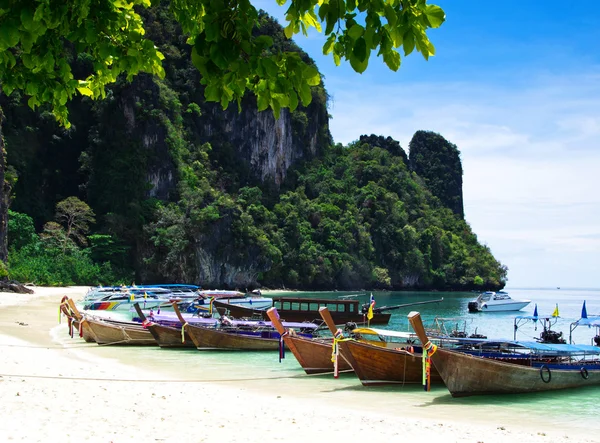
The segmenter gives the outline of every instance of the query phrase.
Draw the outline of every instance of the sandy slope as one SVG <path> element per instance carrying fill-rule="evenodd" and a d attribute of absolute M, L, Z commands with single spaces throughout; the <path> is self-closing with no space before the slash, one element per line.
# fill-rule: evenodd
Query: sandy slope
<path fill-rule="evenodd" d="M 387 411 L 361 410 L 360 404 L 339 408 L 304 398 L 281 395 L 251 393 L 236 387 L 190 382 L 169 382 L 166 377 L 147 368 L 125 366 L 85 351 L 85 347 L 64 348 L 53 340 L 50 332 L 58 323 L 58 304 L 64 294 L 78 299 L 88 288 L 35 288 L 35 295 L 0 294 L 0 441 L 49 442 L 59 441 L 96 442 L 265 442 L 274 441 L 297 442 L 327 441 L 344 442 L 383 442 L 400 441 L 427 442 L 553 442 L 598 441 L 594 435 L 565 435 L 565 431 L 555 430 L 544 433 L 528 429 L 526 424 L 507 428 L 484 422 L 475 424 L 464 421 L 442 421 L 424 412 L 395 410 Z"/>

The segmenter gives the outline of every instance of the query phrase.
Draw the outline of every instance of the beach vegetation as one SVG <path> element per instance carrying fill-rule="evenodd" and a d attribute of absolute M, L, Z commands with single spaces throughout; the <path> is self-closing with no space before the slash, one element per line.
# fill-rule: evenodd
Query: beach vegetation
<path fill-rule="evenodd" d="M 35 231 L 32 217 L 10 210 L 9 215 L 9 257 L 8 266 L 5 266 L 7 276 L 14 280 L 25 282 L 33 282 L 38 285 L 51 286 L 82 285 L 109 284 L 118 281 L 122 282 L 131 281 L 132 271 L 121 271 L 108 260 L 101 261 L 107 256 L 97 255 L 97 241 L 95 236 L 91 236 L 92 248 L 82 248 L 74 241 L 66 235 L 66 230 L 56 222 L 49 222 L 45 224 L 43 232 L 38 235 Z"/>

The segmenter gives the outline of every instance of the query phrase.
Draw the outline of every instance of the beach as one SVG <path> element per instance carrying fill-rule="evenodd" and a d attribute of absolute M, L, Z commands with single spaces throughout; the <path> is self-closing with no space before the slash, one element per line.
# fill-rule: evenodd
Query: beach
<path fill-rule="evenodd" d="M 367 403 L 369 393 L 355 386 L 340 394 L 328 396 L 326 388 L 314 393 L 295 389 L 280 390 L 263 388 L 265 384 L 230 382 L 225 372 L 222 381 L 202 380 L 193 374 L 181 378 L 184 368 L 171 371 L 163 365 L 154 365 L 155 358 L 125 363 L 115 356 L 129 352 L 125 347 L 98 351 L 98 345 L 84 343 L 82 339 L 67 337 L 67 322 L 59 323 L 58 306 L 64 294 L 76 300 L 87 292 L 87 287 L 53 288 L 36 288 L 34 294 L 0 293 L 0 417 L 0 441 L 41 442 L 65 441 L 104 442 L 217 442 L 266 442 L 270 441 L 305 442 L 314 440 L 386 442 L 404 440 L 447 442 L 592 442 L 600 440 L 583 429 L 563 424 L 556 426 L 508 417 L 476 417 L 453 413 L 451 404 L 442 408 L 418 406 L 427 405 L 427 393 L 423 393 L 420 402 L 397 407 Z M 319 386 L 333 385 L 337 380 L 321 379 Z M 158 353 L 167 351 L 152 348 L 144 352 Z M 403 396 L 402 392 L 384 392 L 392 396 Z M 295 380 L 285 380 L 289 387 Z M 171 359 L 177 354 L 169 352 Z"/>

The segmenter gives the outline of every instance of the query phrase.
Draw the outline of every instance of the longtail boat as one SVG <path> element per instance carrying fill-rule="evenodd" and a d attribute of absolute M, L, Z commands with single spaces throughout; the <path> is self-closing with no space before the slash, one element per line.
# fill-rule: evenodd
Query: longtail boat
<path fill-rule="evenodd" d="M 77 331 L 79 336 L 87 342 L 96 342 L 96 338 L 88 323 L 86 318 L 81 314 L 73 300 L 65 296 L 61 301 L 60 309 L 63 314 L 67 316 L 70 336 L 74 337 L 74 331 Z"/>
<path fill-rule="evenodd" d="M 422 348 L 414 343 L 416 338 L 414 335 L 395 331 L 370 328 L 357 328 L 351 331 L 352 337 L 342 339 L 338 341 L 341 356 L 348 361 L 364 386 L 421 383 L 423 379 L 422 360 Z M 321 308 L 320 313 L 333 335 L 339 335 L 341 331 L 337 329 L 327 308 Z M 442 379 L 436 371 L 431 371 L 431 383 L 441 383 Z"/>
<path fill-rule="evenodd" d="M 502 341 L 502 348 L 513 347 L 517 353 L 521 353 L 522 357 L 510 362 L 506 359 L 490 358 L 432 346 L 425 330 L 419 312 L 412 312 L 407 316 L 418 337 L 429 351 L 431 360 L 453 397 L 490 394 L 508 394 L 547 391 L 596 385 L 600 385 L 600 348 L 589 345 L 551 344 L 534 342 Z"/>
<path fill-rule="evenodd" d="M 188 333 L 183 326 L 183 324 L 179 327 L 164 325 L 154 322 L 146 317 L 138 303 L 134 303 L 134 307 L 143 324 L 152 335 L 160 347 L 178 347 L 193 348 L 195 345 Z"/>
<path fill-rule="evenodd" d="M 333 339 L 317 338 L 306 338 L 293 333 L 293 329 L 284 327 L 278 315 L 276 307 L 273 307 L 267 310 L 267 314 L 272 324 L 283 338 L 285 344 L 292 353 L 307 374 L 315 374 L 330 373 L 334 372 L 334 362 L 332 361 Z M 343 372 L 349 372 L 353 370 L 351 366 L 343 357 L 338 360 L 338 371 Z"/>
<path fill-rule="evenodd" d="M 351 322 L 359 324 L 366 323 L 366 310 L 364 313 L 358 299 L 321 299 L 301 297 L 293 297 L 285 296 L 283 297 L 273 297 L 273 307 L 276 307 L 281 319 L 290 322 L 303 322 L 307 321 L 311 322 L 319 320 L 319 308 L 324 307 L 328 307 L 333 317 L 335 324 L 342 325 Z M 239 306 L 222 303 L 218 299 L 213 302 L 214 307 L 220 310 L 224 310 L 232 316 L 236 318 L 261 318 L 265 320 L 269 319 L 266 310 L 251 309 L 243 306 Z M 369 322 L 373 324 L 388 324 L 391 314 L 383 312 L 374 312 L 373 318 Z"/>
<path fill-rule="evenodd" d="M 152 335 L 149 330 L 139 323 L 129 322 L 107 321 L 100 319 L 90 317 L 86 317 L 86 320 L 95 337 L 95 341 L 100 345 L 124 345 L 147 346 L 156 346 L 157 342 Z"/>
<path fill-rule="evenodd" d="M 176 303 L 173 307 L 197 349 L 202 350 L 247 350 L 251 351 L 272 350 L 279 350 L 280 336 L 270 323 L 249 321 L 245 322 L 237 321 L 235 326 L 226 326 L 230 321 L 226 319 L 222 318 L 220 327 L 203 327 L 188 323 L 182 316 Z M 314 324 L 301 323 L 296 325 L 302 329 L 307 329 L 316 330 L 318 326 Z"/>

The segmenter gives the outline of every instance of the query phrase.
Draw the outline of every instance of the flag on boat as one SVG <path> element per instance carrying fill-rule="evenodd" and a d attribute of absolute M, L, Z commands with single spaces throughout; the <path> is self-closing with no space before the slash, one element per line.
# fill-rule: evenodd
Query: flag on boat
<path fill-rule="evenodd" d="M 559 312 L 558 305 L 557 303 L 554 311 L 552 315 L 554 317 L 559 317 Z"/>
<path fill-rule="evenodd" d="M 538 312 L 537 308 L 537 304 L 536 302 L 533 315 L 534 329 L 537 331 Z"/>
<path fill-rule="evenodd" d="M 373 317 L 374 316 L 373 311 L 374 306 L 375 308 L 375 302 L 373 294 L 371 292 L 369 307 L 367 315 L 368 320 L 371 320 Z"/>
<path fill-rule="evenodd" d="M 586 319 L 588 318 L 586 306 L 586 301 L 584 300 L 582 308 L 581 318 L 585 318 Z"/>

